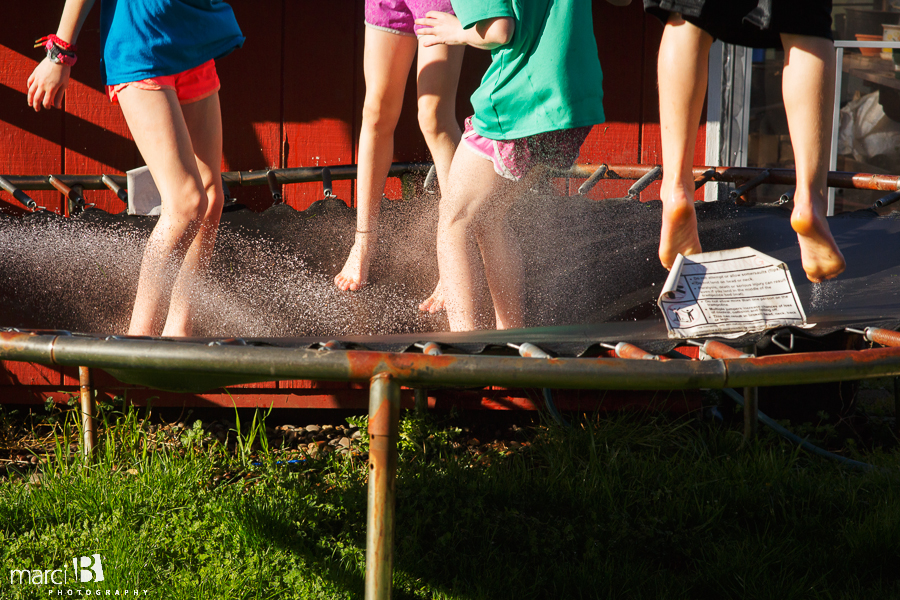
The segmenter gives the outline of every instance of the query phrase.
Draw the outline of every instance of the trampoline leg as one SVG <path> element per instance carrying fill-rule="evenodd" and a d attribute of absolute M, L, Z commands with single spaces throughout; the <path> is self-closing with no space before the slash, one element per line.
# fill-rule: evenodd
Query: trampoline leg
<path fill-rule="evenodd" d="M 423 414 L 427 412 L 428 406 L 428 390 L 421 388 L 414 388 L 414 401 L 415 399 L 414 409 L 417 414 Z"/>
<path fill-rule="evenodd" d="M 745 387 L 744 390 L 744 440 L 748 441 L 756 437 L 758 428 L 758 387 Z"/>
<path fill-rule="evenodd" d="M 88 367 L 79 367 L 80 391 L 81 411 L 83 436 L 82 451 L 85 456 L 92 455 L 95 447 L 96 439 L 96 434 L 95 419 L 96 407 L 93 395 L 91 371 Z"/>
<path fill-rule="evenodd" d="M 895 434 L 900 435 L 900 377 L 894 377 L 893 381 L 894 391 L 894 404 L 895 426 Z"/>
<path fill-rule="evenodd" d="M 756 438 L 758 429 L 758 387 L 744 387 L 744 394 L 745 403 L 744 408 L 744 440 L 748 441 Z M 744 349 L 746 353 L 756 355 L 756 345 L 755 344 Z"/>
<path fill-rule="evenodd" d="M 369 458 L 367 535 L 365 600 L 386 600 L 391 597 L 392 580 L 394 509 L 398 447 L 398 438 L 400 398 L 400 385 L 390 375 L 378 374 L 370 380 L 369 422 L 368 427 L 370 445 Z"/>

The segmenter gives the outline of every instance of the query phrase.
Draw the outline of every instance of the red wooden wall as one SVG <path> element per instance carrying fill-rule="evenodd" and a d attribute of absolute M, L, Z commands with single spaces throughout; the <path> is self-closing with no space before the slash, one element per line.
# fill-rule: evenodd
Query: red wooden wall
<path fill-rule="evenodd" d="M 341 0 L 326 3 L 283 0 L 231 0 L 246 41 L 244 47 L 219 61 L 224 132 L 224 170 L 250 170 L 354 163 L 364 89 L 362 69 L 363 41 L 363 0 Z M 0 174 L 31 175 L 121 173 L 142 164 L 119 109 L 106 99 L 99 77 L 99 10 L 95 7 L 79 39 L 79 61 L 62 110 L 35 112 L 26 106 L 26 79 L 43 55 L 32 47 L 34 39 L 56 31 L 63 1 L 17 2 L 0 1 L 0 23 L 4 25 L 0 48 Z M 656 85 L 656 54 L 663 26 L 643 13 L 640 1 L 619 9 L 602 0 L 594 0 L 594 25 L 604 77 L 606 123 L 595 127 L 583 148 L 579 163 L 657 163 L 661 162 Z M 78 384 L 75 371 L 6 363 L 6 372 L 0 370 L 0 401 L 22 385 L 41 395 Z M 395 145 L 395 161 L 428 161 L 429 157 L 415 117 L 415 81 L 411 75 Z M 339 396 L 366 395 L 345 385 L 289 382 L 253 387 L 261 393 L 305 395 L 327 403 Z M 489 61 L 489 53 L 470 48 L 466 50 L 458 102 L 459 121 L 472 112 L 468 100 Z M 322 196 L 320 183 L 285 186 L 285 202 L 301 210 Z M 260 211 L 271 204 L 267 188 L 233 188 L 238 200 Z M 87 192 L 88 201 L 109 212 L 120 212 L 124 206 L 109 192 Z M 628 182 L 599 184 L 591 194 L 596 197 L 622 197 Z M 30 193 L 40 204 L 61 213 L 61 195 L 50 191 Z M 354 192 L 351 181 L 335 182 L 335 194 L 353 204 Z M 0 194 L 0 211 L 20 212 L 19 205 L 4 192 Z M 388 197 L 400 197 L 398 180 L 389 181 Z M 696 154 L 701 164 L 704 151 L 702 130 Z M 107 378 L 98 382 L 111 390 L 116 384 Z M 645 192 L 645 197 L 659 192 L 657 187 Z"/>
<path fill-rule="evenodd" d="M 363 0 L 320 3 L 279 0 L 235 0 L 231 2 L 247 39 L 245 46 L 220 61 L 226 169 L 242 170 L 354 163 L 364 88 L 362 69 L 363 37 Z M 108 102 L 99 81 L 99 10 L 94 9 L 79 40 L 79 64 L 75 67 L 64 109 L 34 113 L 25 104 L 26 80 L 42 53 L 32 48 L 33 40 L 56 29 L 63 2 L 46 0 L 39 3 L 0 2 L 0 22 L 5 25 L 0 47 L 0 173 L 22 175 L 119 173 L 142 164 L 119 109 Z M 626 8 L 613 7 L 603 0 L 594 0 L 594 25 L 603 69 L 607 123 L 596 127 L 582 150 L 581 163 L 659 163 L 659 153 L 655 58 L 662 27 L 655 19 L 644 16 L 639 1 Z M 397 161 L 426 161 L 430 159 L 415 118 L 414 79 L 411 75 L 395 145 Z M 469 48 L 465 58 L 458 102 L 460 120 L 472 111 L 468 100 L 488 62 L 488 53 Z M 286 202 L 303 209 L 322 195 L 320 185 L 291 185 L 285 190 Z M 231 190 L 243 202 L 258 210 L 269 204 L 268 191 L 260 187 Z M 122 204 L 108 192 L 92 192 L 89 199 L 105 210 L 119 212 Z M 35 192 L 36 201 L 59 212 L 62 199 L 54 192 Z M 336 194 L 352 204 L 354 195 L 351 181 L 335 182 Z M 620 195 L 625 184 L 602 184 L 595 193 L 600 197 Z M 0 209 L 19 210 L 5 193 L 0 195 Z M 389 183 L 388 196 L 399 196 L 398 182 Z"/>

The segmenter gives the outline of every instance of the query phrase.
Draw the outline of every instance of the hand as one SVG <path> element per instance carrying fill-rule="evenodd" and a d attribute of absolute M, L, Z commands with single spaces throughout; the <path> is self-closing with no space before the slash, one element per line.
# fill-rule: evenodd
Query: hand
<path fill-rule="evenodd" d="M 40 111 L 42 107 L 48 109 L 53 107 L 60 108 L 69 82 L 71 66 L 54 63 L 46 57 L 36 68 L 27 81 L 28 90 L 27 95 L 28 105 L 33 107 L 35 111 Z"/>
<path fill-rule="evenodd" d="M 457 17 L 451 14 L 435 11 L 429 11 L 424 18 L 416 19 L 415 24 L 424 26 L 416 32 L 421 36 L 425 47 L 441 44 L 452 45 L 464 45 L 468 43 L 466 34 Z"/>

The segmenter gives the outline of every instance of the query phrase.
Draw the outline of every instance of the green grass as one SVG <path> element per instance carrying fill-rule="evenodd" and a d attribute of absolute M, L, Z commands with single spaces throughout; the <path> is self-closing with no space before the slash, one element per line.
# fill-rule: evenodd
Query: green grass
<path fill-rule="evenodd" d="M 900 598 L 900 457 L 895 450 L 853 452 L 883 468 L 869 473 L 852 472 L 805 454 L 765 433 L 759 441 L 743 445 L 739 431 L 661 416 L 632 414 L 612 417 L 585 417 L 569 430 L 542 424 L 526 431 L 528 445 L 518 451 L 466 452 L 457 421 L 403 416 L 396 513 L 394 598 L 515 599 L 546 598 Z M 37 486 L 15 475 L 0 481 L 0 599 L 45 598 L 51 586 L 9 584 L 9 569 L 57 569 L 77 555 L 102 554 L 105 582 L 70 586 L 75 589 L 147 590 L 149 598 L 361 598 L 363 590 L 366 506 L 366 467 L 363 457 L 340 458 L 333 453 L 290 467 L 273 463 L 284 455 L 260 442 L 266 430 L 261 418 L 247 422 L 233 453 L 204 439 L 200 427 L 183 429 L 174 443 L 133 412 L 109 415 L 96 461 L 87 464 L 74 455 L 62 434 Z M 74 413 L 58 417 L 56 433 L 75 435 Z"/>

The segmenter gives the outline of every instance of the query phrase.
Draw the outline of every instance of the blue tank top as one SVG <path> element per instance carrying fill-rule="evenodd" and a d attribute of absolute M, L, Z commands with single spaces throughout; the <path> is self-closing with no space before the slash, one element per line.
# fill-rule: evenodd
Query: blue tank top
<path fill-rule="evenodd" d="M 244 38 L 230 6 L 222 0 L 101 0 L 101 72 L 106 86 L 180 73 L 227 54 L 243 44 Z"/>

